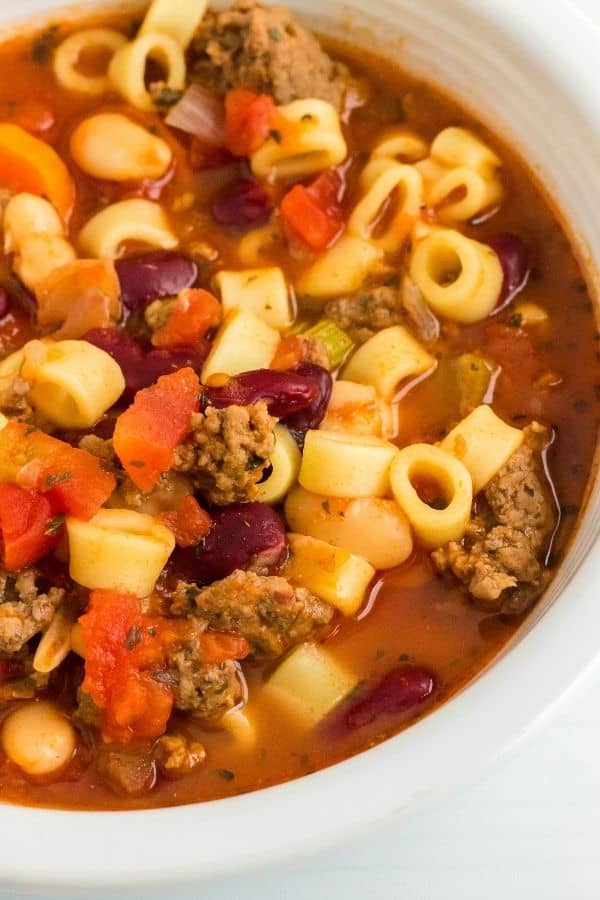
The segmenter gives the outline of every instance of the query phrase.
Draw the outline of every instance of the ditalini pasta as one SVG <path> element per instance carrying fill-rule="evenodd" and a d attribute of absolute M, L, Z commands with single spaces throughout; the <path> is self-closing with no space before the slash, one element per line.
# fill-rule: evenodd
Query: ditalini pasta
<path fill-rule="evenodd" d="M 322 100 L 312 98 L 304 100 L 296 100 L 278 108 L 277 128 L 273 129 L 264 143 L 251 157 L 251 166 L 254 174 L 261 177 L 290 178 L 305 177 L 331 166 L 339 165 L 345 159 L 347 152 L 338 114 L 332 105 Z"/>
<path fill-rule="evenodd" d="M 218 273 L 216 279 L 224 314 L 236 309 L 248 311 L 263 319 L 268 325 L 278 329 L 285 329 L 293 323 L 293 313 L 289 291 L 283 271 L 278 266 L 269 268 L 234 271 L 223 270 Z"/>
<path fill-rule="evenodd" d="M 489 315 L 499 300 L 503 282 L 503 271 L 499 258 L 492 248 L 469 238 L 454 230 L 442 229 L 435 231 L 418 243 L 413 251 L 409 274 L 421 291 L 427 303 L 437 315 L 460 323 L 468 324 L 480 321 Z"/>
<path fill-rule="evenodd" d="M 461 538 L 470 520 L 473 491 L 471 477 L 467 468 L 447 451 L 427 444 L 414 444 L 401 449 L 392 462 L 390 473 L 391 487 L 396 500 L 408 519 L 420 543 L 429 548 L 433 548 Z M 420 479 L 432 483 L 440 494 L 440 507 L 436 508 L 419 497 L 418 486 Z"/>
<path fill-rule="evenodd" d="M 358 349 L 344 369 L 344 378 L 351 381 L 373 385 L 381 396 L 388 402 L 392 400 L 401 381 L 409 377 L 419 375 L 435 367 L 435 359 L 413 337 L 407 329 L 402 326 L 393 326 L 381 331 L 368 340 Z"/>
<path fill-rule="evenodd" d="M 451 127 L 440 132 L 431 145 L 429 157 L 417 165 L 428 186 L 427 203 L 437 209 L 440 220 L 449 223 L 468 221 L 499 203 L 503 196 L 503 187 L 500 175 L 501 159 L 473 134 L 463 128 Z"/>
<path fill-rule="evenodd" d="M 152 33 L 167 34 L 179 43 L 185 50 L 192 40 L 193 36 L 205 13 L 207 5 L 206 0 L 199 0 L 193 3 L 188 0 L 153 0 L 140 29 L 141 34 Z"/>
<path fill-rule="evenodd" d="M 143 598 L 150 595 L 163 568 L 175 546 L 175 539 L 171 531 L 151 517 L 131 510 L 115 509 L 100 510 L 89 522 L 71 518 L 66 522 L 70 557 L 69 572 L 74 581 L 87 588 L 122 590 Z"/>
<path fill-rule="evenodd" d="M 372 158 L 383 158 L 395 160 L 404 163 L 414 163 L 426 157 L 429 149 L 428 142 L 415 132 L 405 128 L 393 128 L 385 131 L 377 140 L 371 152 Z"/>
<path fill-rule="evenodd" d="M 334 246 L 317 259 L 313 265 L 296 282 L 297 293 L 324 300 L 359 290 L 382 256 L 382 251 L 371 242 L 351 235 L 344 235 Z"/>
<path fill-rule="evenodd" d="M 217 333 L 211 350 L 202 369 L 202 380 L 204 384 L 214 375 L 224 374 L 231 376 L 254 369 L 268 368 L 280 341 L 279 333 L 262 319 L 251 312 L 243 309 L 234 309 L 226 316 Z"/>
<path fill-rule="evenodd" d="M 89 220 L 79 234 L 78 243 L 83 252 L 91 257 L 112 259 L 118 257 L 123 244 L 127 242 L 137 242 L 164 249 L 172 249 L 178 245 L 178 239 L 173 231 L 168 216 L 159 204 L 143 199 L 128 199 L 108 206 Z"/>
<path fill-rule="evenodd" d="M 13 268 L 25 285 L 32 291 L 54 270 L 73 261 L 77 257 L 74 248 L 66 238 L 63 222 L 50 202 L 44 198 L 27 193 L 18 193 L 10 199 L 4 212 L 4 253 L 13 254 Z"/>
<path fill-rule="evenodd" d="M 398 451 L 394 445 L 376 437 L 360 436 L 320 430 L 308 431 L 305 440 L 303 458 L 298 480 L 303 487 L 312 492 L 334 497 L 352 497 L 385 496 L 389 490 L 389 468 Z"/>
<path fill-rule="evenodd" d="M 473 410 L 470 414 L 451 430 L 441 443 L 441 448 L 452 454 L 463 463 L 470 473 L 475 494 L 483 489 L 502 468 L 511 456 L 516 452 L 523 442 L 523 431 L 510 426 L 497 416 L 489 405 L 482 405 Z"/>
<path fill-rule="evenodd" d="M 145 82 L 146 69 L 149 59 L 157 62 L 166 72 L 164 80 L 166 87 L 172 91 L 180 91 L 185 87 L 186 75 L 186 67 L 184 51 L 176 39 L 165 33 L 146 32 L 118 49 L 111 60 L 108 72 L 113 87 L 134 107 L 141 110 L 155 110 L 154 102 Z"/>
<path fill-rule="evenodd" d="M 421 176 L 414 167 L 400 164 L 385 158 L 375 158 L 362 171 L 360 182 L 362 197 L 351 214 L 348 223 L 348 232 L 360 238 L 371 241 L 386 252 L 394 252 L 399 250 L 408 236 L 423 204 L 423 184 Z M 389 203 L 393 204 L 393 213 L 387 217 L 385 226 L 379 226 L 382 212 Z"/>
<path fill-rule="evenodd" d="M 257 500 L 264 503 L 275 504 L 280 503 L 286 496 L 292 487 L 296 484 L 302 460 L 302 456 L 297 444 L 290 432 L 284 425 L 278 424 L 274 428 L 275 440 L 275 446 L 270 459 L 271 471 L 267 478 L 258 485 Z"/>
<path fill-rule="evenodd" d="M 55 76 L 60 85 L 65 89 L 79 93 L 99 96 L 110 90 L 111 82 L 107 73 L 98 75 L 91 75 L 81 71 L 79 64 L 86 54 L 104 52 L 111 56 L 127 43 L 126 38 L 118 31 L 107 28 L 93 28 L 74 33 L 65 39 L 55 51 L 53 63 Z"/>

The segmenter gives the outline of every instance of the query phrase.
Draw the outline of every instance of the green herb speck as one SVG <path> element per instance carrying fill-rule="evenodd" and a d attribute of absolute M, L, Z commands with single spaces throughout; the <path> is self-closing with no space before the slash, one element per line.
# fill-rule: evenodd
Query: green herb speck
<path fill-rule="evenodd" d="M 230 782 L 235 779 L 235 773 L 229 769 L 223 768 L 217 769 L 217 775 L 225 781 Z"/>

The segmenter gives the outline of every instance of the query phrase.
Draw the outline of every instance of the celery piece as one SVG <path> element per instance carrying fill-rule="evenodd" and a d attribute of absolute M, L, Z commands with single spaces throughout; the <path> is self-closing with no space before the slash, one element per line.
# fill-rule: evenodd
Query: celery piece
<path fill-rule="evenodd" d="M 325 346 L 329 359 L 331 368 L 334 369 L 341 365 L 350 350 L 353 346 L 353 342 L 349 335 L 345 332 L 334 322 L 328 319 L 322 319 L 303 333 L 306 336 L 320 339 Z"/>

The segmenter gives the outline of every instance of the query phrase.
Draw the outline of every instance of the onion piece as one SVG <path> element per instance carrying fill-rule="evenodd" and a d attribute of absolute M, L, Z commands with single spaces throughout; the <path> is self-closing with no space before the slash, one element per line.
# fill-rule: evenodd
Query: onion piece
<path fill-rule="evenodd" d="M 431 342 L 438 339 L 440 332 L 440 322 L 426 303 L 420 289 L 410 277 L 405 275 L 402 284 L 402 303 L 411 321 L 415 327 L 421 339 L 426 342 Z"/>
<path fill-rule="evenodd" d="M 196 136 L 208 145 L 215 146 L 224 146 L 226 138 L 225 111 L 223 102 L 214 94 L 194 83 L 186 91 L 183 96 L 170 110 L 165 120 L 167 125 Z"/>

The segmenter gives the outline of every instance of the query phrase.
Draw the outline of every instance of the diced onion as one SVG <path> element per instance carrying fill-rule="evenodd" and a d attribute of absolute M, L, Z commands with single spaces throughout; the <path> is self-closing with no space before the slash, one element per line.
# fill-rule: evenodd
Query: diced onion
<path fill-rule="evenodd" d="M 431 342 L 439 339 L 440 329 L 440 322 L 426 303 L 420 289 L 409 276 L 405 276 L 402 285 L 402 303 L 408 315 L 415 327 L 421 340 Z"/>
<path fill-rule="evenodd" d="M 207 144 L 215 146 L 224 146 L 226 137 L 224 105 L 214 94 L 198 85 L 194 84 L 187 89 L 183 96 L 170 110 L 166 118 L 166 124 L 173 127 L 196 136 Z"/>

